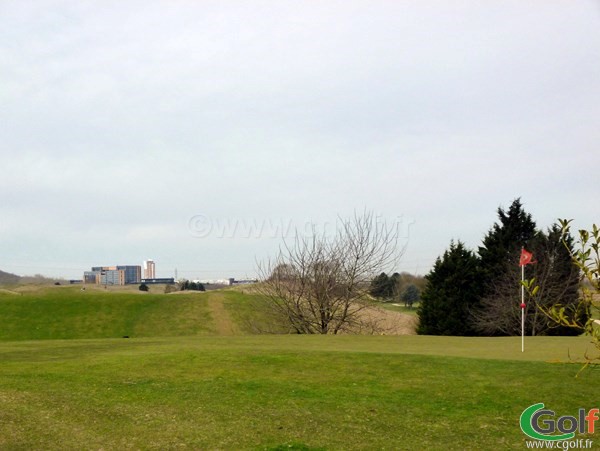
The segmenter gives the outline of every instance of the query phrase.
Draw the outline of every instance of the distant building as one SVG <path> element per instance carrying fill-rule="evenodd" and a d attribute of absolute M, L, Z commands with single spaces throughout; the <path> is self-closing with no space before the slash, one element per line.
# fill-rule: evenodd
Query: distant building
<path fill-rule="evenodd" d="M 234 278 L 229 278 L 227 279 L 198 279 L 192 280 L 192 282 L 205 284 L 206 285 L 218 285 L 229 286 L 241 284 L 250 284 L 258 282 L 256 279 L 249 279 L 237 280 Z"/>
<path fill-rule="evenodd" d="M 172 278 L 155 278 L 149 279 L 145 278 L 141 280 L 141 283 L 150 284 L 173 284 L 175 283 L 175 279 L 171 277 Z"/>
<path fill-rule="evenodd" d="M 112 285 L 117 285 L 136 284 L 141 282 L 141 266 L 137 265 L 121 265 L 117 266 L 110 266 L 92 267 L 90 271 L 85 271 L 84 273 L 83 282 L 87 284 Z"/>
<path fill-rule="evenodd" d="M 156 278 L 155 269 L 155 265 L 154 261 L 149 259 L 149 260 L 144 261 L 143 266 L 144 269 L 143 274 L 143 278 L 146 279 L 154 279 Z"/>
<path fill-rule="evenodd" d="M 258 282 L 258 280 L 256 279 L 246 279 L 238 280 L 232 279 L 230 284 L 233 285 L 243 284 L 244 285 L 249 284 L 253 284 Z"/>
<path fill-rule="evenodd" d="M 230 279 L 194 279 L 190 281 L 196 283 L 201 283 L 207 285 L 225 285 L 227 286 L 232 284 L 232 280 Z"/>

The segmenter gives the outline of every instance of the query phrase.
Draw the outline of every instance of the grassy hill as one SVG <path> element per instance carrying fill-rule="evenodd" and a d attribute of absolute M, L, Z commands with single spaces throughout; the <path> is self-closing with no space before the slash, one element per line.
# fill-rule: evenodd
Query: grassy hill
<path fill-rule="evenodd" d="M 170 294 L 156 293 L 144 293 L 130 287 L 123 289 L 114 288 L 106 290 L 101 287 L 87 287 L 85 291 L 76 286 L 53 286 L 49 287 L 23 287 L 0 291 L 0 340 L 74 339 L 79 338 L 104 338 L 198 335 L 220 333 L 216 325 L 223 327 L 223 321 L 227 321 L 223 312 L 217 319 L 213 305 L 219 302 L 217 293 L 204 293 L 190 292 Z"/>
<path fill-rule="evenodd" d="M 21 279 L 20 276 L 2 271 L 0 269 L 0 285 L 13 285 L 19 283 L 20 279 Z"/>
<path fill-rule="evenodd" d="M 285 333 L 289 331 L 271 323 L 263 312 L 260 296 L 244 290 L 223 290 L 204 292 L 187 291 L 164 294 L 164 287 L 152 286 L 149 293 L 140 292 L 137 286 L 114 287 L 88 286 L 83 291 L 81 286 L 49 286 L 27 285 L 9 289 L 0 289 L 0 340 L 104 338 L 201 335 L 232 335 L 262 333 Z M 383 315 L 381 319 L 393 324 L 388 329 L 404 332 L 414 330 L 414 318 L 381 309 L 371 311 Z"/>

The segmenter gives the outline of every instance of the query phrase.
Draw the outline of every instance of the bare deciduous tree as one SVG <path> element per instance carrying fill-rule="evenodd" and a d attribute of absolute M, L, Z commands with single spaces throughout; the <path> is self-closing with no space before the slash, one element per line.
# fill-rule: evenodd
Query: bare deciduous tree
<path fill-rule="evenodd" d="M 504 271 L 497 275 L 495 279 L 489 282 L 488 295 L 481 300 L 481 307 L 471 312 L 474 329 L 485 335 L 499 335 L 512 336 L 521 334 L 521 314 L 519 292 L 520 294 L 520 269 L 514 265 L 507 265 Z M 533 304 L 526 302 L 526 309 L 525 313 L 528 324 L 535 321 L 530 314 L 536 310 Z M 532 327 L 527 327 L 528 331 Z"/>
<path fill-rule="evenodd" d="M 403 251 L 398 246 L 398 227 L 378 220 L 372 213 L 366 212 L 342 223 L 334 237 L 330 238 L 313 230 L 312 236 L 304 237 L 297 233 L 292 243 L 284 243 L 277 256 L 259 268 L 260 278 L 259 290 L 274 316 L 288 327 L 291 332 L 302 334 L 336 334 L 343 331 L 373 329 L 373 324 L 365 324 L 368 320 L 361 313 L 367 305 L 365 294 L 374 275 L 393 266 Z"/>

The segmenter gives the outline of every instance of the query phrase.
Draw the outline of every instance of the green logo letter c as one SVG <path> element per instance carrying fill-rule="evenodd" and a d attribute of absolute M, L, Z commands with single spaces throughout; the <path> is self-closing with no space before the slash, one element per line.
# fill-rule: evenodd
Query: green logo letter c
<path fill-rule="evenodd" d="M 523 411 L 520 417 L 520 425 L 522 432 L 531 438 L 538 440 L 545 440 L 549 441 L 566 440 L 572 439 L 575 435 L 575 433 L 568 433 L 560 435 L 546 435 L 541 433 L 536 430 L 537 429 L 533 424 L 533 417 L 536 412 L 544 408 L 544 403 L 539 403 L 530 406 Z"/>

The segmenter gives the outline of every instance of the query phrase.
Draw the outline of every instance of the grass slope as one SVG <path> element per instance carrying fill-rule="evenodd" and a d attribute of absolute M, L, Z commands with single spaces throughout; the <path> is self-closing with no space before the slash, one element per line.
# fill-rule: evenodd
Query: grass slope
<path fill-rule="evenodd" d="M 0 289 L 0 341 L 19 340 L 102 338 L 201 335 L 228 335 L 251 334 L 259 332 L 286 333 L 285 329 L 273 326 L 266 315 L 259 296 L 239 290 L 225 290 L 202 292 L 187 291 L 164 294 L 160 287 L 152 286 L 149 293 L 140 292 L 137 286 L 113 287 L 108 288 L 88 286 L 84 292 L 81 287 L 63 286 L 22 286 L 11 289 Z"/>
<path fill-rule="evenodd" d="M 0 291 L 0 340 L 72 339 L 79 338 L 101 338 L 194 335 L 215 333 L 214 322 L 209 306 L 208 296 L 197 293 L 188 293 L 173 295 L 155 294 L 136 291 L 116 292 L 91 288 L 83 291 L 78 287 L 52 287 L 36 289 L 22 289 L 18 291 Z"/>
<path fill-rule="evenodd" d="M 532 403 L 543 402 L 560 415 L 575 414 L 579 407 L 597 407 L 598 371 L 590 370 L 575 378 L 580 365 L 552 364 L 542 360 L 565 359 L 569 348 L 573 354 L 582 352 L 588 340 L 580 338 L 529 339 L 526 355 L 520 353 L 519 340 L 465 338 L 447 341 L 430 337 L 372 337 L 241 336 L 235 337 L 198 337 L 12 342 L 0 344 L 0 449 L 282 449 L 457 449 L 524 449 L 524 437 L 517 424 L 520 413 Z"/>

